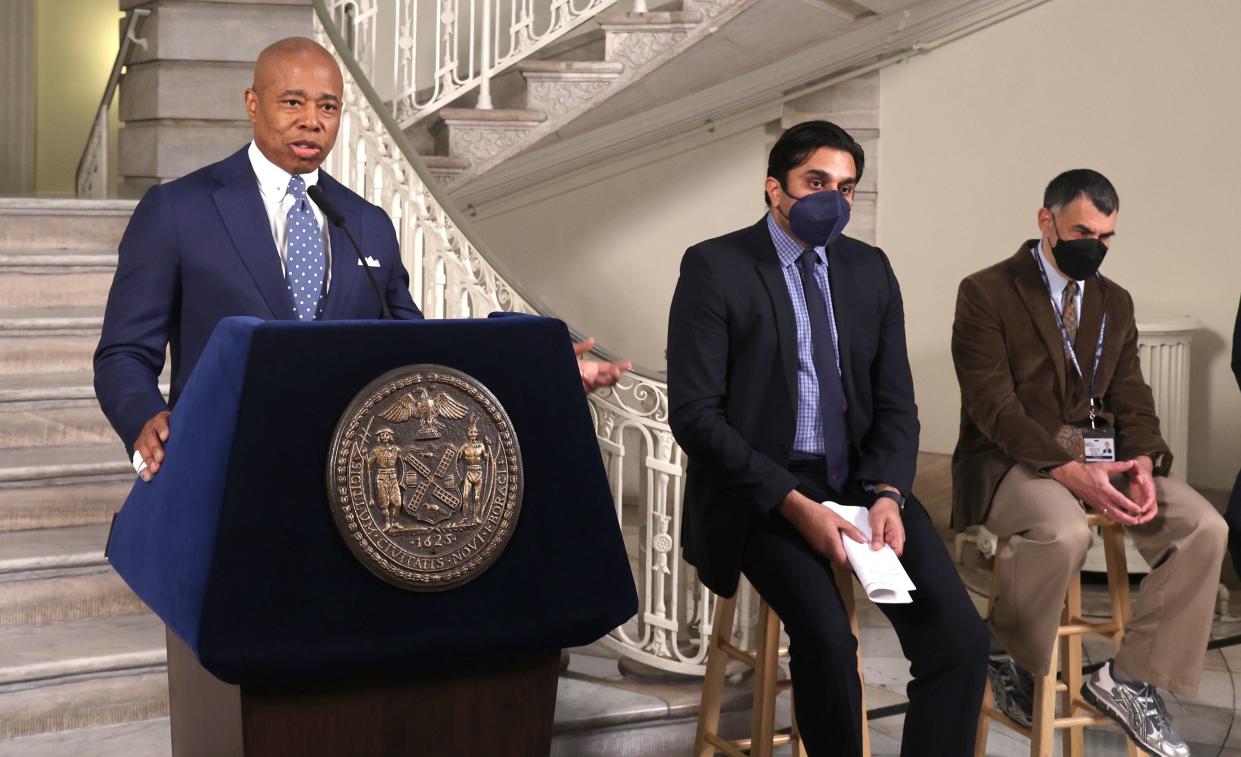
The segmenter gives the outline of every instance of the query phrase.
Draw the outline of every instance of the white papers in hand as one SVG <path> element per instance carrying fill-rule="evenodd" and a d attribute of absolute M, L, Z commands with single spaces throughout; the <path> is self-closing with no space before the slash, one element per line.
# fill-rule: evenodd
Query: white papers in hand
<path fill-rule="evenodd" d="M 842 533 L 841 536 L 850 565 L 870 600 L 876 603 L 911 603 L 912 599 L 909 592 L 916 589 L 892 548 L 886 544 L 879 551 L 872 550 L 870 544 L 872 533 L 868 518 L 869 512 L 865 507 L 845 506 L 830 501 L 821 503 L 857 528 L 868 541 L 860 544 Z"/>

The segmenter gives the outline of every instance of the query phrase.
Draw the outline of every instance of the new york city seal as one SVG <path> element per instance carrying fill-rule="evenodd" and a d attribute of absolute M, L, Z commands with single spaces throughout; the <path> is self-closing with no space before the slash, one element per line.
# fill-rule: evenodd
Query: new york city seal
<path fill-rule="evenodd" d="M 498 558 L 511 536 L 521 508 L 523 477 L 520 450 L 510 419 L 498 400 L 482 383 L 459 371 L 439 365 L 422 364 L 403 367 L 382 375 L 357 394 L 339 420 L 330 450 L 327 473 L 329 500 L 335 523 L 354 555 L 377 576 L 400 587 L 416 591 L 440 591 L 464 584 L 480 575 Z"/>

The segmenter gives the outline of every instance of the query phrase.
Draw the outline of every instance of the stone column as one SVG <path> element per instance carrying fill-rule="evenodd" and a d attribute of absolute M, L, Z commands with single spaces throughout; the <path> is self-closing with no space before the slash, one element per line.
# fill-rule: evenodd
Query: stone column
<path fill-rule="evenodd" d="M 121 10 L 144 6 L 153 12 L 142 27 L 147 49 L 134 48 L 120 87 L 119 194 L 124 197 L 138 197 L 153 184 L 169 181 L 229 155 L 250 140 L 251 129 L 244 110 L 243 92 L 251 82 L 253 64 L 259 52 L 270 43 L 288 36 L 312 36 L 313 11 L 308 0 L 118 0 Z"/>
<path fill-rule="evenodd" d="M 0 111 L 0 134 L 6 135 L 0 142 L 0 196 L 24 196 L 32 193 L 34 186 L 35 120 L 35 0 L 14 0 L 0 3 L 0 101 L 6 104 Z"/>

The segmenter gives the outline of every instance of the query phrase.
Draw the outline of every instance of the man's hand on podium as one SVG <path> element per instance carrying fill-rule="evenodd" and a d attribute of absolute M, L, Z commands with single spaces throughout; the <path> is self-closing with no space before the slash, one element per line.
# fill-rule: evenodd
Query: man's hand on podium
<path fill-rule="evenodd" d="M 138 474 L 145 481 L 150 481 L 158 471 L 164 458 L 164 443 L 169 438 L 170 427 L 169 423 L 170 411 L 161 411 L 148 421 L 144 426 L 134 444 L 135 453 L 140 456 L 141 464 L 135 463 L 138 467 Z"/>
<path fill-rule="evenodd" d="M 592 338 L 588 338 L 574 345 L 574 351 L 577 358 L 584 392 L 589 393 L 599 388 L 610 386 L 616 383 L 623 373 L 631 369 L 630 361 L 610 362 L 587 360 L 582 357 L 594 348 L 596 341 Z"/>

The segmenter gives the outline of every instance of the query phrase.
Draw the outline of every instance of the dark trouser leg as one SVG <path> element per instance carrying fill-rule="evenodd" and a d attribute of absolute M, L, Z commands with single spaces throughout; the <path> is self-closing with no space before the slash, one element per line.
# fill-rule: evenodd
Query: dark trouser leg
<path fill-rule="evenodd" d="M 1239 472 L 1230 497 L 1225 515 L 1226 520 L 1229 528 L 1228 543 L 1231 560 L 1237 575 L 1241 577 L 1241 472 Z"/>
<path fill-rule="evenodd" d="M 750 533 L 742 560 L 742 571 L 782 620 L 790 641 L 790 666 L 794 690 L 794 705 L 800 731 L 808 755 L 848 757 L 860 754 L 861 735 L 860 722 L 861 688 L 856 668 L 856 641 L 849 626 L 848 617 L 834 582 L 830 561 L 814 553 L 790 524 L 775 514 Z"/>
<path fill-rule="evenodd" d="M 985 682 L 985 664 L 989 649 L 989 636 L 924 508 L 911 497 L 904 516 L 907 539 L 902 563 L 917 587 L 912 605 L 880 605 L 894 626 L 914 677 L 908 688 L 910 707 L 905 721 L 902 754 L 920 757 L 956 757 L 973 753 L 975 730 Z M 856 673 L 856 645 L 833 576 L 830 560 L 814 552 L 788 522 L 775 513 L 752 530 L 741 561 L 744 574 L 783 620 L 789 636 L 795 711 L 809 755 L 854 755 L 860 752 L 860 683 Z M 802 491 L 815 500 L 826 499 L 824 483 L 803 471 L 796 471 L 803 479 Z"/>
<path fill-rule="evenodd" d="M 986 662 L 990 646 L 988 630 L 979 616 L 925 510 L 911 496 L 903 516 L 906 532 L 906 544 L 901 562 L 917 588 L 911 604 L 878 604 L 895 628 L 905 655 L 910 660 L 913 679 L 907 688 L 909 703 L 902 739 L 902 755 L 954 757 L 973 754 L 977 723 L 986 679 Z"/>

